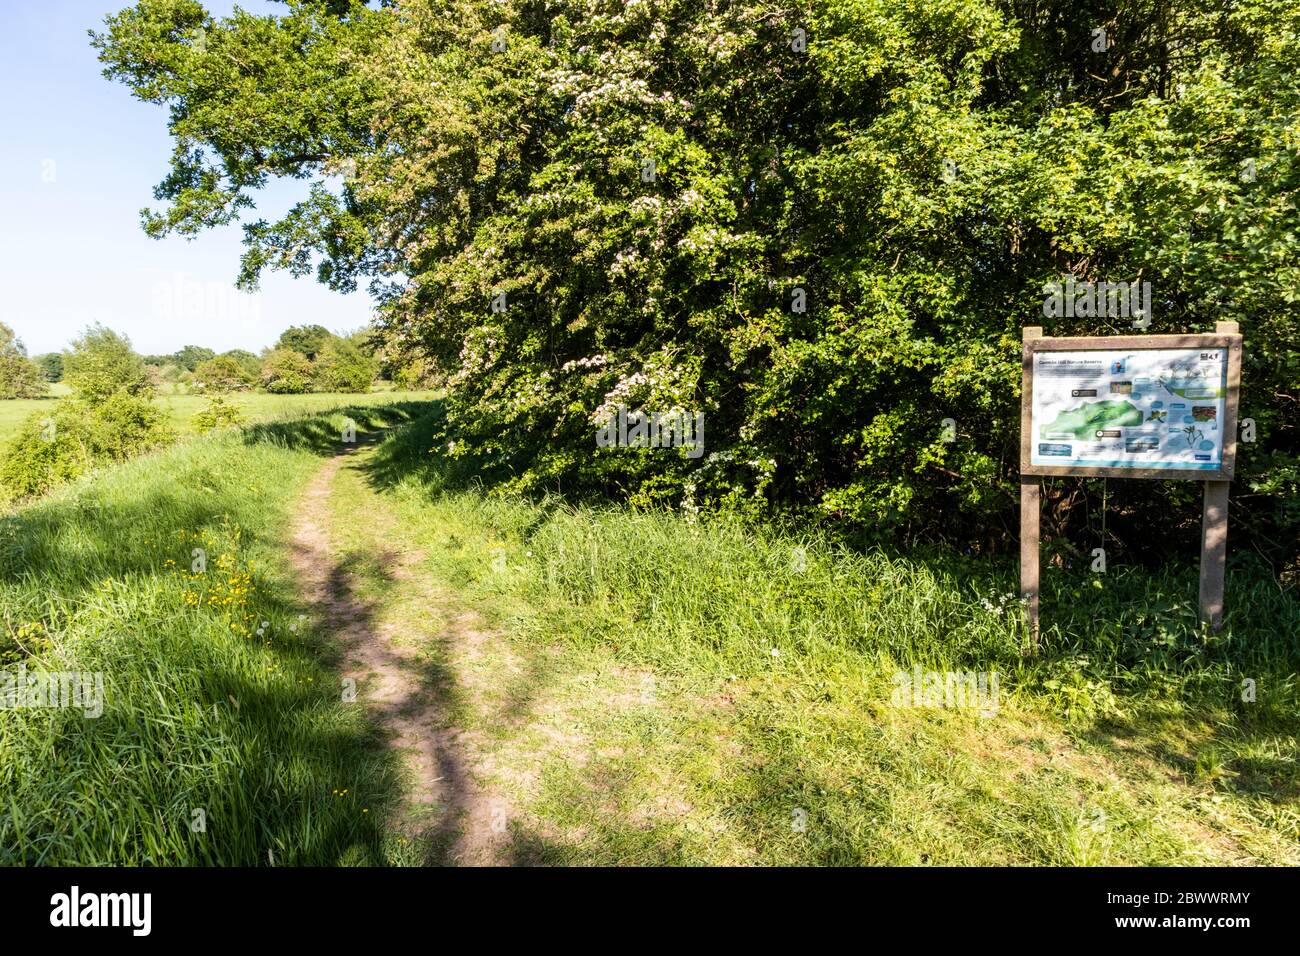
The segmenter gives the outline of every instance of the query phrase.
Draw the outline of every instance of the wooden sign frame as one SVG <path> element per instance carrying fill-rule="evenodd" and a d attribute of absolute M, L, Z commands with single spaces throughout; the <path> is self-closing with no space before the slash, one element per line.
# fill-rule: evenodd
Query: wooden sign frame
<path fill-rule="evenodd" d="M 1023 330 L 1020 471 L 1022 475 L 1164 479 L 1189 479 L 1205 481 L 1231 481 L 1233 476 L 1237 446 L 1236 431 L 1239 392 L 1242 339 L 1234 322 L 1219 322 L 1213 334 L 1092 337 L 1043 337 L 1041 327 L 1028 327 Z M 1110 351 L 1139 351 L 1161 349 L 1214 349 L 1227 351 L 1226 386 L 1221 467 L 1217 470 L 1193 469 L 1102 467 L 1068 465 L 1054 466 L 1032 464 L 1031 452 L 1034 439 L 1031 426 L 1032 413 L 1033 356 L 1041 352 Z"/>
<path fill-rule="evenodd" d="M 1204 483 L 1199 607 L 1201 620 L 1217 631 L 1222 625 L 1226 560 L 1228 493 L 1235 469 L 1242 341 L 1237 322 L 1218 322 L 1214 333 L 1206 334 L 1094 337 L 1043 337 L 1041 326 L 1026 327 L 1022 334 L 1022 401 L 1020 455 L 1021 491 L 1021 598 L 1025 605 L 1031 641 L 1037 643 L 1039 632 L 1039 584 L 1041 484 L 1043 476 L 1103 477 L 1198 480 Z M 1033 465 L 1032 461 L 1033 358 L 1038 352 L 1102 351 L 1135 351 L 1155 349 L 1219 349 L 1227 351 L 1222 451 L 1219 469 L 1144 468 Z"/>

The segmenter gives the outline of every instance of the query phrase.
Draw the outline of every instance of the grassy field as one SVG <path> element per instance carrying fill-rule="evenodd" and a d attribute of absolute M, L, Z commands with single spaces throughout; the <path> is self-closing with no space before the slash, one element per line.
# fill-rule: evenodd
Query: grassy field
<path fill-rule="evenodd" d="M 237 393 L 229 398 L 231 403 L 239 407 L 249 422 L 260 422 L 329 409 L 343 405 L 398 401 L 416 401 L 427 397 L 427 393 L 376 390 L 364 395 L 333 393 L 315 393 L 296 395 L 279 395 L 263 393 Z M 49 399 L 20 399 L 0 401 L 0 443 L 11 437 L 26 418 L 39 411 L 45 412 L 57 398 L 71 393 L 62 383 L 55 383 Z M 193 433 L 192 417 L 209 402 L 207 396 L 184 394 L 160 394 L 154 400 L 167 411 L 169 424 L 181 435 Z"/>
<path fill-rule="evenodd" d="M 0 862 L 302 864 L 465 862 L 462 838 L 492 822 L 493 838 L 470 843 L 483 858 L 505 863 L 858 864 L 1300 864 L 1300 770 L 1296 767 L 1300 602 L 1249 560 L 1230 568 L 1228 628 L 1215 637 L 1197 630 L 1193 570 L 1046 574 L 1042 652 L 1024 656 L 1011 565 L 939 555 L 849 553 L 822 539 L 724 521 L 499 496 L 433 450 L 438 404 L 348 409 L 365 432 L 397 425 L 386 441 L 330 463 L 342 413 L 233 431 L 185 443 L 56 493 L 0 521 L 0 666 L 105 673 L 105 715 L 92 721 L 70 710 L 0 711 Z M 402 707 L 366 703 L 381 674 L 360 675 L 362 708 L 340 702 L 342 632 L 365 634 L 410 673 Z M 926 706 L 898 683 L 917 671 L 998 674 L 997 692 L 974 706 Z M 413 713 L 438 723 L 439 759 L 421 768 L 389 725 Z M 305 567 L 330 593 L 308 600 L 299 528 L 307 488 L 319 499 L 309 518 L 324 542 Z M 193 548 L 206 549 L 207 572 L 191 571 Z"/>

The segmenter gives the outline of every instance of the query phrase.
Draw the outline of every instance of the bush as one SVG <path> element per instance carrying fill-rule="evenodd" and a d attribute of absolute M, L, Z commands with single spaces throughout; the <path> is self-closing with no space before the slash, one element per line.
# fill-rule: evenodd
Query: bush
<path fill-rule="evenodd" d="M 157 408 L 144 398 L 120 391 L 95 406 L 72 398 L 58 402 L 50 412 L 39 412 L 26 419 L 15 437 L 8 442 L 0 459 L 0 496 L 8 500 L 40 494 L 59 484 L 72 480 L 104 462 L 119 461 L 166 443 L 172 436 Z"/>
<path fill-rule="evenodd" d="M 304 356 L 310 361 L 315 361 L 329 342 L 335 338 L 329 330 L 319 325 L 292 326 L 283 332 L 277 341 L 275 348 L 296 352 Z"/>
<path fill-rule="evenodd" d="M 90 470 L 94 462 L 92 430 L 88 419 L 78 414 L 68 414 L 68 403 L 60 402 L 52 414 L 39 413 L 28 418 L 15 436 L 6 444 L 0 463 L 0 495 L 6 500 L 36 495 L 58 484 L 72 480 Z"/>
<path fill-rule="evenodd" d="M 164 419 L 162 411 L 148 399 L 118 391 L 90 410 L 97 434 L 95 449 L 98 459 L 124 460 L 152 449 L 171 440 L 174 436 Z"/>
<path fill-rule="evenodd" d="M 177 365 L 189 372 L 194 372 L 200 364 L 216 357 L 216 353 L 212 349 L 188 344 L 176 352 L 172 358 Z"/>
<path fill-rule="evenodd" d="M 313 367 L 305 356 L 289 349 L 277 348 L 267 355 L 263 363 L 260 382 L 268 392 L 283 394 L 296 394 L 309 392 L 312 388 L 313 376 Z"/>
<path fill-rule="evenodd" d="M 434 365 L 426 359 L 416 358 L 394 369 L 390 374 L 395 388 L 410 391 L 434 388 L 438 383 L 440 378 Z"/>
<path fill-rule="evenodd" d="M 219 396 L 214 396 L 209 402 L 207 406 L 193 416 L 192 421 L 197 431 L 203 434 L 219 428 L 241 425 L 246 420 L 238 408 Z"/>
<path fill-rule="evenodd" d="M 47 381 L 51 383 L 56 383 L 62 380 L 64 372 L 64 359 L 62 354 L 55 352 L 38 356 L 35 360 L 36 364 L 40 367 Z"/>
<path fill-rule="evenodd" d="M 40 368 L 30 361 L 21 357 L 0 356 L 0 399 L 28 399 L 44 397 L 48 392 L 48 382 Z"/>
<path fill-rule="evenodd" d="M 25 349 L 9 327 L 0 322 L 0 399 L 44 397 L 48 390 L 45 375 L 41 368 L 27 358 Z"/>
<path fill-rule="evenodd" d="M 317 364 L 316 387 L 322 391 L 355 392 L 367 392 L 372 384 L 378 371 L 378 362 L 349 340 L 336 338 L 325 344 L 320 353 Z"/>
<path fill-rule="evenodd" d="M 134 352 L 128 339 L 98 324 L 86 329 L 82 336 L 74 340 L 72 349 L 65 358 L 65 379 L 82 399 L 93 404 L 106 399 L 115 393 L 122 392 L 132 396 L 146 396 L 152 393 L 153 389 L 143 358 Z"/>
<path fill-rule="evenodd" d="M 235 359 L 225 356 L 219 356 L 200 363 L 194 371 L 194 381 L 206 391 L 222 393 L 249 388 L 254 379 Z"/>
<path fill-rule="evenodd" d="M 261 372 L 261 360 L 251 352 L 241 349 L 234 349 L 223 353 L 220 357 L 232 360 L 241 368 L 251 382 L 256 382 Z"/>

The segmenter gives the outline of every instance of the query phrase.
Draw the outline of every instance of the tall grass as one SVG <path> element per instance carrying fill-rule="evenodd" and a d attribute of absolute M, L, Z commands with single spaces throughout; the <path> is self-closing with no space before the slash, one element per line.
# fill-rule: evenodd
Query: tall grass
<path fill-rule="evenodd" d="M 364 466 L 439 578 L 504 622 L 519 639 L 653 669 L 668 695 L 695 686 L 707 702 L 694 715 L 624 715 L 599 728 L 602 752 L 634 754 L 649 741 L 691 740 L 692 756 L 673 770 L 693 786 L 703 822 L 715 811 L 732 821 L 734 844 L 763 847 L 766 860 L 793 862 L 1092 862 L 1169 862 L 1195 858 L 1195 829 L 1169 829 L 1146 809 L 1169 795 L 1155 783 L 1115 789 L 1083 767 L 1065 774 L 1005 776 L 1037 759 L 1020 744 L 1057 719 L 1077 723 L 1081 740 L 1118 714 L 1165 724 L 1142 737 L 1153 760 L 1231 796 L 1235 827 L 1254 827 L 1242 853 L 1284 860 L 1282 841 L 1299 832 L 1294 801 L 1300 606 L 1260 566 L 1239 558 L 1230 570 L 1228 627 L 1213 636 L 1195 624 L 1192 567 L 1046 573 L 1042 648 L 1025 657 L 1012 565 L 945 554 L 857 552 L 821 534 L 747 524 L 738 519 L 498 496 L 435 449 L 433 416 L 397 429 Z M 395 798 L 398 770 L 358 710 L 341 704 L 324 636 L 315 633 L 287 567 L 289 518 L 299 490 L 336 445 L 345 413 L 364 431 L 409 420 L 429 405 L 394 405 L 264 424 L 188 442 L 102 473 L 0 519 L 0 667 L 103 672 L 108 700 L 101 718 L 55 709 L 0 710 L 0 862 L 62 864 L 368 864 L 406 859 L 379 823 Z M 582 849 L 588 861 L 700 859 L 704 844 L 675 846 L 676 831 L 644 830 L 579 809 L 607 765 L 553 770 L 539 810 L 581 828 L 606 818 Z M 889 674 L 918 664 L 928 669 L 1001 670 L 1013 717 L 1007 723 L 935 719 L 888 708 Z M 1079 818 L 1082 782 L 1125 838 L 1102 850 Z M 790 806 L 808 808 L 818 824 L 806 839 L 789 831 Z M 620 771 L 657 778 L 667 764 L 645 762 Z M 1198 742 L 1184 768 L 1177 734 Z M 982 757 L 995 738 L 1014 758 Z M 1105 732 L 1092 746 L 1123 759 Z M 194 548 L 206 551 L 207 571 L 192 571 Z M 1241 681 L 1255 681 L 1257 700 L 1242 701 Z"/>
<path fill-rule="evenodd" d="M 1042 643 L 1027 654 L 1013 562 L 934 552 L 861 551 L 810 529 L 755 524 L 736 518 L 519 497 L 482 483 L 470 460 L 446 457 L 437 413 L 391 434 L 366 463 L 371 480 L 395 506 L 405 534 L 428 555 L 427 571 L 497 621 L 537 682 L 561 659 L 573 672 L 523 695 L 545 714 L 563 713 L 557 731 L 587 737 L 587 750 L 543 766 L 541 796 L 520 795 L 547 829 L 584 834 L 573 842 L 539 837 L 538 858 L 562 862 L 687 862 L 1036 864 L 1293 862 L 1300 829 L 1297 735 L 1300 603 L 1260 565 L 1238 555 L 1228 573 L 1228 626 L 1212 636 L 1195 619 L 1196 572 L 1187 561 L 1158 568 L 1045 569 Z M 897 672 L 996 671 L 1002 680 L 997 718 L 898 704 L 891 698 Z M 591 701 L 591 687 L 620 679 L 657 688 L 662 706 Z M 653 794 L 680 808 L 653 824 Z M 807 832 L 791 830 L 792 808 L 809 813 Z M 530 753 L 514 769 L 526 779 L 540 771 Z M 480 732 L 497 733 L 502 721 L 488 717 Z"/>
<path fill-rule="evenodd" d="M 729 515 L 691 515 L 485 494 L 459 462 L 444 459 L 434 445 L 432 416 L 394 434 L 380 450 L 372 467 L 376 480 L 494 530 L 516 573 L 510 578 L 484 573 L 491 555 L 449 554 L 465 580 L 505 583 L 550 612 L 530 625 L 564 640 L 616 642 L 624 652 L 649 664 L 741 674 L 771 667 L 773 657 L 837 667 L 864 666 L 1002 671 L 1042 689 L 1096 682 L 1102 696 L 1115 693 L 1200 696 L 1229 710 L 1242 711 L 1241 682 L 1248 678 L 1269 689 L 1248 708 L 1253 719 L 1296 721 L 1300 664 L 1300 594 L 1280 586 L 1262 563 L 1241 554 L 1229 566 L 1227 625 L 1211 635 L 1197 621 L 1195 564 L 1178 558 L 1159 568 L 1113 566 L 1104 574 L 1050 567 L 1044 573 L 1042 644 L 1028 647 L 1013 561 L 937 552 L 855 551 L 823 534 L 762 526 Z"/>
<path fill-rule="evenodd" d="M 0 710 L 0 864 L 332 864 L 383 860 L 386 844 L 376 822 L 393 790 L 394 771 L 358 710 L 345 706 L 284 564 L 291 506 L 303 484 L 337 443 L 345 414 L 357 422 L 359 432 L 408 419 L 417 405 L 341 409 L 333 414 L 227 432 L 142 458 L 73 485 L 0 519 L 0 666 L 38 671 L 103 672 L 106 701 L 102 716 L 88 718 L 79 710 L 31 708 Z M 206 570 L 194 572 L 195 548 L 205 551 Z"/>

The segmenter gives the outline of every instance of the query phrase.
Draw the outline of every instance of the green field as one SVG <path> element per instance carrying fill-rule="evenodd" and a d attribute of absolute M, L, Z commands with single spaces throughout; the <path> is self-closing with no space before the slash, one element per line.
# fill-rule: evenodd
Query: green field
<path fill-rule="evenodd" d="M 1025 657 L 1011 562 L 945 554 L 847 550 L 829 540 L 707 516 L 535 501 L 499 493 L 438 451 L 439 402 L 350 409 L 203 437 L 102 473 L 0 518 L 0 667 L 104 672 L 104 716 L 38 709 L 0 713 L 0 862 L 62 864 L 632 863 L 637 864 L 1300 864 L 1296 712 L 1300 602 L 1254 561 L 1230 569 L 1228 626 L 1211 637 L 1195 624 L 1195 569 L 1045 572 L 1043 647 Z M 995 707 L 932 706 L 896 689 L 916 671 L 998 674 Z M 337 454 L 342 414 L 356 418 L 363 444 Z M 206 548 L 207 570 L 193 572 L 193 548 Z M 355 678 L 357 703 L 339 694 Z"/>
<path fill-rule="evenodd" d="M 241 409 L 249 422 L 260 422 L 352 404 L 367 404 L 418 400 L 427 393 L 391 391 L 372 391 L 367 395 L 324 393 L 281 395 L 262 393 L 236 393 L 229 400 Z M 23 421 L 34 413 L 47 411 L 55 399 L 71 393 L 61 382 L 52 387 L 52 399 L 20 399 L 0 401 L 0 443 L 14 435 Z M 192 417 L 207 404 L 209 397 L 189 394 L 161 394 L 154 401 L 167 410 L 169 423 L 181 435 L 193 433 Z"/>

